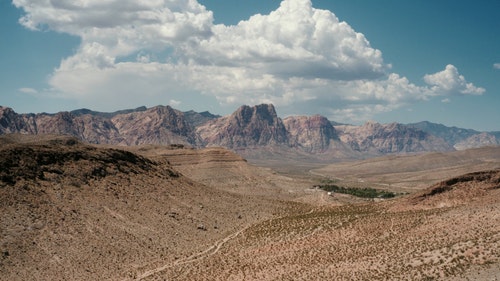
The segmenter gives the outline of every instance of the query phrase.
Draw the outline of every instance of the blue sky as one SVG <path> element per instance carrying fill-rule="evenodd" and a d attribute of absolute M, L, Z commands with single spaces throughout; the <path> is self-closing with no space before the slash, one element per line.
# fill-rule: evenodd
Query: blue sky
<path fill-rule="evenodd" d="M 427 120 L 447 125 L 484 130 L 500 130 L 500 25 L 500 0 L 469 1 L 323 0 L 222 1 L 218 0 L 180 1 L 106 1 L 90 0 L 86 2 L 18 0 L 0 0 L 0 32 L 3 39 L 0 43 L 0 105 L 12 107 L 18 112 L 54 112 L 85 107 L 101 111 L 112 111 L 146 105 L 169 104 L 180 110 L 210 111 L 219 114 L 228 114 L 242 104 L 275 103 L 280 116 L 322 114 L 335 121 L 360 124 L 368 120 L 406 123 Z"/>

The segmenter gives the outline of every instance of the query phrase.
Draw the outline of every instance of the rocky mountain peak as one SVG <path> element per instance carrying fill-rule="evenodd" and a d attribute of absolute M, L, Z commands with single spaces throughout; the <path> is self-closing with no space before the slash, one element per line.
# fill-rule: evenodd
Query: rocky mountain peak
<path fill-rule="evenodd" d="M 251 107 L 247 105 L 242 106 L 232 114 L 234 120 L 238 122 L 242 126 L 246 126 L 252 123 L 265 124 L 272 126 L 279 122 L 277 114 L 275 109 L 272 104 L 262 104 Z"/>
<path fill-rule="evenodd" d="M 275 144 L 288 144 L 287 131 L 282 121 L 277 115 L 273 105 L 262 104 L 251 107 L 249 106 L 242 106 L 231 115 L 211 121 L 204 125 L 198 127 L 197 131 L 207 144 L 222 146 L 230 148 L 240 148 L 256 146 L 263 146 Z"/>

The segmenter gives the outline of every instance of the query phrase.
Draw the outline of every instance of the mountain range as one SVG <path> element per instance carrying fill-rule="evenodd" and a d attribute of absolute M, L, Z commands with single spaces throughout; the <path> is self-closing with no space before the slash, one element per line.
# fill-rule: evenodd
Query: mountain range
<path fill-rule="evenodd" d="M 483 132 L 446 126 L 425 121 L 412 124 L 402 124 L 398 123 L 382 124 L 371 121 L 359 126 L 341 124 L 331 121 L 322 115 L 278 117 L 274 106 L 269 103 L 253 106 L 243 105 L 230 115 L 220 116 L 205 112 L 200 113 L 193 111 L 182 112 L 169 106 L 141 107 L 109 113 L 98 112 L 87 109 L 59 112 L 54 114 L 40 113 L 19 114 L 9 107 L 0 107 L 0 134 L 18 133 L 23 134 L 47 134 L 70 135 L 89 143 L 121 145 L 164 144 L 180 144 L 195 147 L 206 147 L 221 146 L 238 152 L 249 158 L 289 155 L 326 159 L 339 158 L 364 158 L 389 154 L 414 153 L 437 151 L 448 151 L 500 144 L 500 132 Z"/>

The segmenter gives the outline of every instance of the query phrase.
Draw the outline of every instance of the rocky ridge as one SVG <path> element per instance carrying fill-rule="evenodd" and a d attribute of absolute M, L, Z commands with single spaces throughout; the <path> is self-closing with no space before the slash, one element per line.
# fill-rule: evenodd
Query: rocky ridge
<path fill-rule="evenodd" d="M 418 129 L 435 136 L 441 138 L 456 149 L 458 150 L 462 150 L 470 148 L 476 148 L 484 146 L 492 146 L 500 144 L 500 132 L 480 132 L 475 130 L 452 127 L 448 127 L 441 124 L 437 124 L 426 121 L 423 121 L 418 123 L 407 124 L 408 127 L 412 127 Z"/>
<path fill-rule="evenodd" d="M 183 113 L 168 106 L 157 106 L 147 109 L 139 108 L 135 110 L 127 110 L 114 113 L 101 113 L 88 110 L 79 110 L 71 112 L 61 112 L 54 114 L 41 113 L 37 114 L 17 114 L 12 109 L 5 107 L 0 107 L 0 134 L 16 133 L 37 135 L 46 134 L 71 135 L 89 143 L 122 145 L 159 144 L 169 144 L 176 143 L 197 146 L 201 143 L 193 128 L 186 120 Z"/>
<path fill-rule="evenodd" d="M 320 115 L 308 116 L 292 116 L 282 119 L 277 114 L 273 104 L 262 104 L 251 107 L 243 105 L 230 115 L 221 117 L 207 112 L 198 113 L 193 111 L 183 112 L 174 109 L 169 106 L 143 107 L 109 113 L 96 112 L 88 109 L 83 109 L 53 114 L 18 114 L 8 107 L 0 107 L 0 134 L 18 133 L 25 134 L 57 134 L 74 136 L 86 142 L 97 144 L 130 145 L 155 144 L 180 144 L 193 147 L 208 147 L 219 146 L 238 151 L 248 158 L 271 154 L 276 155 L 293 155 L 300 158 L 322 159 L 341 158 L 363 158 L 388 154 L 411 153 L 458 150 L 488 145 L 498 145 L 499 141 L 494 132 L 481 132 L 456 128 L 449 128 L 442 125 L 425 122 L 406 125 L 397 123 L 383 124 L 368 122 L 361 126 L 346 125 L 335 123 Z"/>
<path fill-rule="evenodd" d="M 400 124 L 396 123 L 385 124 L 381 124 L 374 122 L 368 122 L 361 126 L 341 125 L 335 127 L 341 140 L 345 143 L 349 144 L 353 150 L 374 154 L 406 153 L 415 152 L 444 151 L 452 151 L 453 147 L 440 138 L 431 135 L 423 131 Z"/>

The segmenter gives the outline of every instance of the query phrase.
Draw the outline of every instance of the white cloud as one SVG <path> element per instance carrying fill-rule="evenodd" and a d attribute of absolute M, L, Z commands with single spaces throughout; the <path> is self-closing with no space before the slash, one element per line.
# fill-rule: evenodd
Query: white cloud
<path fill-rule="evenodd" d="M 216 25 L 213 30 L 214 35 L 201 41 L 198 47 L 186 50 L 187 55 L 198 64 L 205 65 L 221 65 L 233 67 L 244 67 L 274 76 L 287 78 L 291 77 L 320 78 L 336 80 L 371 79 L 383 76 L 388 66 L 384 64 L 381 51 L 372 48 L 363 34 L 355 32 L 346 22 L 340 22 L 334 14 L 328 11 L 313 8 L 308 0 L 287 0 L 282 2 L 279 8 L 268 15 L 256 15 L 245 21 L 241 21 L 235 26 Z"/>
<path fill-rule="evenodd" d="M 494 63 L 493 66 L 495 69 L 500 69 L 500 63 Z"/>
<path fill-rule="evenodd" d="M 438 94 L 463 94 L 480 95 L 486 92 L 484 88 L 474 86 L 472 83 L 468 83 L 463 76 L 459 74 L 458 69 L 449 63 L 443 71 L 432 74 L 428 74 L 424 76 L 424 80 L 428 85 L 432 86 L 432 91 Z"/>
<path fill-rule="evenodd" d="M 451 103 L 451 99 L 449 98 L 445 98 L 440 101 L 443 103 Z"/>
<path fill-rule="evenodd" d="M 194 0 L 146 0 L 142 1 L 128 0 L 111 0 L 107 1 L 97 0 L 76 1 L 54 0 L 12 0 L 15 6 L 22 9 L 27 13 L 19 20 L 22 25 L 32 30 L 49 29 L 74 35 L 80 37 L 82 42 L 77 55 L 88 57 L 94 55 L 106 56 L 114 58 L 131 54 L 141 49 L 147 49 L 160 51 L 168 46 L 189 43 L 211 35 L 211 30 L 213 19 L 212 13 Z"/>
<path fill-rule="evenodd" d="M 38 93 L 38 91 L 36 89 L 27 87 L 23 87 L 25 88 L 19 88 L 18 91 L 22 93 L 29 94 L 33 95 Z"/>
<path fill-rule="evenodd" d="M 424 76 L 424 81 L 431 86 L 418 86 L 399 74 L 388 72 L 392 66 L 383 62 L 382 52 L 371 47 L 369 41 L 345 22 L 341 22 L 332 12 L 313 8 L 310 0 L 284 0 L 278 9 L 267 15 L 256 15 L 233 26 L 213 25 L 213 13 L 194 0 L 108 0 L 65 1 L 61 0 L 13 0 L 14 5 L 24 10 L 25 14 L 20 21 L 26 28 L 37 30 L 49 29 L 81 37 L 81 44 L 73 55 L 62 60 L 59 66 L 50 77 L 51 92 L 77 101 L 84 106 L 107 111 L 146 104 L 157 104 L 169 101 L 172 106 L 197 102 L 201 96 L 214 98 L 219 104 L 234 107 L 242 104 L 273 103 L 282 108 L 281 112 L 308 114 L 321 113 L 342 121 L 371 119 L 374 114 L 390 111 L 415 101 L 425 100 L 433 96 L 445 96 L 456 92 L 464 94 L 481 94 L 485 90 L 467 82 L 454 66 L 448 65 L 444 71 Z"/>
<path fill-rule="evenodd" d="M 172 99 L 169 101 L 169 105 L 173 107 L 177 107 L 178 106 L 182 103 L 181 101 L 177 101 L 177 100 Z"/>

